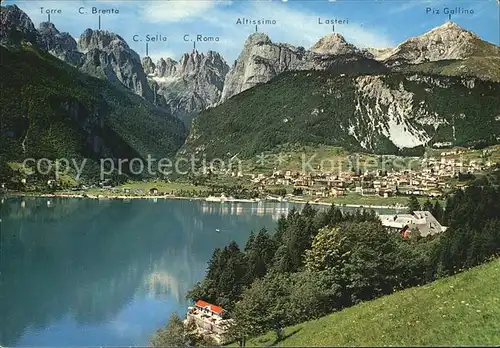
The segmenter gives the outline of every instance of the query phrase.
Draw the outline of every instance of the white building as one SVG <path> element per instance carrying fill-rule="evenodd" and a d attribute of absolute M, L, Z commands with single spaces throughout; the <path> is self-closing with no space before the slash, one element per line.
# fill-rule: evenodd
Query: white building
<path fill-rule="evenodd" d="M 414 229 L 418 230 L 423 237 L 440 233 L 445 231 L 447 227 L 441 225 L 429 211 L 415 211 L 411 214 L 405 214 L 383 215 L 379 216 L 384 227 L 403 233 Z"/>
<path fill-rule="evenodd" d="M 206 302 L 202 300 L 198 300 L 193 307 L 188 307 L 187 317 L 183 324 L 187 325 L 191 320 L 195 324 L 198 332 L 204 335 L 212 337 L 216 342 L 220 344 L 224 343 L 226 338 L 225 336 L 233 320 L 225 318 L 226 312 L 223 308 Z"/>

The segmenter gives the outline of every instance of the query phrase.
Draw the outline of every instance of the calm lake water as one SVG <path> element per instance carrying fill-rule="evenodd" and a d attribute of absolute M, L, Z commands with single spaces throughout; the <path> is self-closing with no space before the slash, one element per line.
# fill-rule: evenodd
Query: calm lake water
<path fill-rule="evenodd" d="M 119 346 L 146 345 L 152 334 L 165 324 L 172 311 L 184 315 L 188 304 L 184 297 L 187 290 L 195 283 L 203 278 L 207 262 L 215 248 L 225 246 L 233 239 L 242 247 L 250 232 L 266 227 L 272 232 L 280 215 L 288 212 L 295 205 L 284 203 L 237 203 L 225 204 L 196 201 L 134 200 L 128 202 L 109 200 L 67 199 L 3 198 L 0 207 L 0 346 Z"/>

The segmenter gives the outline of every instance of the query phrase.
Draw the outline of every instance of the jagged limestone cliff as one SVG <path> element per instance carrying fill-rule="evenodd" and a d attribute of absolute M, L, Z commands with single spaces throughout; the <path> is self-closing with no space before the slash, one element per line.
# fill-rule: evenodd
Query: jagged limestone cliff
<path fill-rule="evenodd" d="M 136 94 L 148 100 L 153 101 L 154 97 L 153 93 L 147 81 L 146 75 L 144 72 L 139 55 L 129 47 L 125 40 L 121 36 L 107 31 L 87 29 L 81 36 L 78 42 L 78 47 L 80 51 L 84 53 L 83 63 L 79 69 L 92 75 L 103 76 L 112 81 L 119 82 Z"/>
<path fill-rule="evenodd" d="M 38 30 L 40 37 L 41 47 L 58 58 L 74 66 L 79 66 L 82 62 L 83 54 L 78 51 L 76 40 L 67 32 L 59 32 L 53 23 L 46 22 L 42 22 Z"/>
<path fill-rule="evenodd" d="M 371 57 L 345 41 L 341 35 L 336 34 L 320 39 L 310 50 L 306 50 L 302 47 L 296 47 L 287 44 L 273 43 L 267 35 L 260 33 L 255 33 L 248 38 L 240 55 L 227 75 L 221 101 L 225 101 L 231 97 L 258 84 L 267 82 L 278 75 L 286 71 L 301 70 L 327 70 L 346 73 L 350 71 L 348 64 L 359 72 L 382 71 L 383 67 L 375 61 L 365 64 Z M 358 63 L 363 60 L 363 64 Z"/>
<path fill-rule="evenodd" d="M 7 160 L 22 161 L 26 158 L 89 158 L 96 160 L 101 157 L 114 158 L 128 158 L 173 155 L 186 138 L 186 127 L 164 109 L 157 108 L 149 102 L 120 86 L 114 85 L 103 79 L 97 79 L 82 72 L 88 64 L 101 65 L 109 75 L 114 74 L 118 84 L 129 84 L 131 91 L 138 81 L 134 75 L 134 70 L 121 60 L 129 58 L 135 63 L 138 58 L 133 52 L 127 52 L 127 45 L 116 35 L 87 32 L 80 42 L 82 49 L 88 51 L 84 54 L 75 50 L 76 42 L 66 33 L 61 33 L 50 23 L 42 23 L 39 30 L 35 29 L 30 19 L 16 6 L 1 7 L 2 36 L 0 42 L 2 89 L 0 106 L 2 118 L 0 126 L 0 165 L 4 165 Z M 71 52 L 83 59 L 72 67 L 62 61 L 71 58 Z M 93 52 L 92 58 L 105 58 L 101 61 L 87 62 L 89 52 Z M 141 75 L 142 67 L 139 60 L 136 77 Z M 145 78 L 144 85 L 149 87 Z"/>
<path fill-rule="evenodd" d="M 178 62 L 170 58 L 159 60 L 156 65 L 152 63 L 151 59 L 147 57 L 143 60 L 143 66 L 148 75 L 150 82 L 155 88 L 156 92 L 164 98 L 169 106 L 172 113 L 188 122 L 193 114 L 201 111 L 219 102 L 223 90 L 225 77 L 229 69 L 227 64 L 219 53 L 210 50 L 207 54 L 192 51 L 194 52 L 184 54 Z"/>
<path fill-rule="evenodd" d="M 188 154 L 201 152 L 214 157 L 233 156 L 237 154 L 240 158 L 251 157 L 285 144 L 340 146 L 350 150 L 390 154 L 419 154 L 425 145 L 431 145 L 436 142 L 447 142 L 461 146 L 473 146 L 480 142 L 500 142 L 500 123 L 497 118 L 500 113 L 500 84 L 485 81 L 475 78 L 458 78 L 434 76 L 419 74 L 408 75 L 399 73 L 343 76 L 325 71 L 285 72 L 271 81 L 240 93 L 219 106 L 205 111 L 194 121 L 191 133 L 181 153 Z"/>

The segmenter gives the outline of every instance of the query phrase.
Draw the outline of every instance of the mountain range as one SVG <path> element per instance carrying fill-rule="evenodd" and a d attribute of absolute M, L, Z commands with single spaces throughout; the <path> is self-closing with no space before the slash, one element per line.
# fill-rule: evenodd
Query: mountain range
<path fill-rule="evenodd" d="M 240 159 L 251 158 L 276 149 L 283 145 L 299 145 L 317 146 L 322 145 L 341 146 L 351 151 L 404 155 L 423 155 L 425 147 L 440 143 L 448 143 L 460 146 L 476 147 L 481 144 L 496 144 L 500 139 L 500 84 L 473 78 L 434 76 L 401 73 L 350 75 L 344 74 L 333 74 L 323 71 L 297 71 L 283 73 L 266 84 L 239 93 L 216 108 L 207 109 L 194 120 L 187 140 L 179 154 L 185 156 L 193 154 L 199 157 L 204 154 L 209 158 L 231 158 L 237 155 Z"/>
<path fill-rule="evenodd" d="M 420 36 L 411 38 L 394 47 L 385 49 L 357 48 L 337 33 L 321 38 L 310 49 L 274 42 L 265 33 L 254 33 L 248 37 L 239 56 L 231 67 L 218 52 L 201 53 L 195 50 L 184 54 L 178 61 L 165 57 L 154 63 L 150 57 L 141 57 L 117 34 L 106 31 L 86 29 L 77 41 L 67 33 L 61 32 L 51 23 L 41 23 L 37 30 L 29 18 L 17 5 L 2 7 L 0 40 L 3 47 L 2 55 L 19 54 L 19 43 L 32 57 L 37 51 L 46 52 L 60 60 L 60 69 L 84 76 L 94 76 L 121 95 L 135 94 L 138 107 L 158 110 L 171 125 L 173 117 L 183 120 L 192 129 L 180 153 L 209 149 L 213 155 L 244 153 L 249 156 L 261 150 L 285 143 L 333 144 L 372 152 L 399 152 L 404 149 L 426 146 L 438 141 L 444 141 L 462 145 L 495 141 L 500 135 L 499 127 L 498 86 L 500 79 L 500 47 L 487 42 L 452 22 L 448 22 Z M 184 142 L 187 132 L 175 123 L 175 133 L 175 143 Z M 39 54 L 45 62 L 57 63 Z M 12 73 L 9 67 L 5 67 L 5 73 Z M 256 129 L 257 124 L 268 129 Z"/>
<path fill-rule="evenodd" d="M 60 33 L 51 23 L 43 23 L 37 31 L 28 16 L 15 6 L 2 7 L 0 46 L 1 65 L 0 128 L 0 176 L 9 174 L 6 162 L 21 162 L 27 158 L 40 159 L 72 158 L 77 160 L 90 159 L 94 165 L 85 167 L 91 176 L 99 175 L 98 161 L 102 158 L 130 160 L 136 158 L 146 159 L 148 155 L 158 158 L 174 156 L 188 134 L 186 127 L 178 118 L 147 100 L 150 89 L 140 63 L 139 56 L 117 35 L 86 30 L 78 44 L 68 33 Z M 104 78 L 96 78 L 85 72 L 90 70 Z"/>

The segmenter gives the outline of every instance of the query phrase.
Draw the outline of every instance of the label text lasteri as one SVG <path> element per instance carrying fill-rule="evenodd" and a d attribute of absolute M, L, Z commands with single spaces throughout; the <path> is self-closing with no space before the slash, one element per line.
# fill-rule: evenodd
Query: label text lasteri
<path fill-rule="evenodd" d="M 348 19 L 341 19 L 335 18 L 327 19 L 323 19 L 320 17 L 318 17 L 318 24 L 322 25 L 323 24 L 330 25 L 337 24 L 341 25 L 342 24 L 348 24 Z"/>

